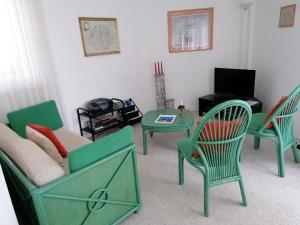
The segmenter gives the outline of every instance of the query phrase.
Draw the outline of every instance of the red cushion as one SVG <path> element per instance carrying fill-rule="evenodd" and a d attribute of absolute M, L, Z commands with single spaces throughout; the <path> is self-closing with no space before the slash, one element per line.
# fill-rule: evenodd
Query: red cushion
<path fill-rule="evenodd" d="M 29 124 L 28 126 L 44 135 L 48 138 L 50 139 L 50 140 L 55 146 L 60 154 L 63 158 L 66 158 L 68 154 L 67 150 L 65 148 L 55 135 L 50 128 L 41 125 L 33 124 Z"/>
<path fill-rule="evenodd" d="M 200 156 L 198 151 L 196 150 L 195 149 L 192 155 L 192 157 L 197 158 Z"/>
<path fill-rule="evenodd" d="M 242 121 L 243 120 L 237 119 L 236 119 L 232 121 L 226 121 L 214 122 L 207 122 L 200 133 L 200 139 L 203 141 L 217 141 L 223 139 L 221 138 L 227 139 L 230 131 L 231 130 L 231 126 Z M 192 155 L 195 158 L 199 157 L 199 152 L 196 150 L 195 150 Z M 224 136 L 223 133 L 223 128 L 224 130 Z M 216 135 L 215 133 L 216 130 Z M 219 131 L 220 129 L 220 133 Z"/>
<path fill-rule="evenodd" d="M 267 116 L 264 120 L 264 122 L 268 122 L 267 121 L 278 108 L 287 98 L 287 96 L 282 96 L 280 100 L 278 102 L 271 110 Z M 265 127 L 268 128 L 273 128 L 273 124 L 271 123 L 270 123 Z"/>

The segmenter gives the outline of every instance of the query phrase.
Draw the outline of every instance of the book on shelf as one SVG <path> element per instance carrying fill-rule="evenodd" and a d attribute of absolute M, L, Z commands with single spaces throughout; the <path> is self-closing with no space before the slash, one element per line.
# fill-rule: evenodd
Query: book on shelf
<path fill-rule="evenodd" d="M 171 124 L 175 121 L 176 117 L 176 115 L 168 115 L 160 114 L 155 121 L 155 123 L 164 124 Z"/>

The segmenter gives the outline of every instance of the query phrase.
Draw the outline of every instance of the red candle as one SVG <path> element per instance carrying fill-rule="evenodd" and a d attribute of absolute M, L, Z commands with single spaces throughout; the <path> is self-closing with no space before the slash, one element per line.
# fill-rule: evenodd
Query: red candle
<path fill-rule="evenodd" d="M 160 74 L 162 74 L 161 64 L 160 67 Z M 159 61 L 158 63 L 160 64 Z"/>
<path fill-rule="evenodd" d="M 157 62 L 158 70 L 158 74 L 160 74 L 160 67 L 159 62 Z"/>
<path fill-rule="evenodd" d="M 163 69 L 162 60 L 161 63 L 161 72 L 163 75 Z"/>
<path fill-rule="evenodd" d="M 154 63 L 155 67 L 155 75 L 157 75 L 157 71 L 156 62 Z"/>

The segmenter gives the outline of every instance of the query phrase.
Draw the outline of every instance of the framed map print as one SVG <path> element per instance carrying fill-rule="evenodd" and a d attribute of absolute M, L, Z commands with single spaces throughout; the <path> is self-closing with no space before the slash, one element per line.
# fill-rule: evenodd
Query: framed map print
<path fill-rule="evenodd" d="M 118 35 L 117 22 L 117 18 L 93 18 L 79 17 L 79 22 L 84 52 L 85 56 L 93 56 L 98 55 L 113 54 L 120 53 L 119 39 Z"/>
<path fill-rule="evenodd" d="M 213 31 L 213 8 L 208 8 L 204 9 L 196 9 L 188 10 L 172 11 L 168 12 L 168 30 L 169 52 L 172 53 L 190 51 L 195 51 L 208 50 L 212 49 Z"/>

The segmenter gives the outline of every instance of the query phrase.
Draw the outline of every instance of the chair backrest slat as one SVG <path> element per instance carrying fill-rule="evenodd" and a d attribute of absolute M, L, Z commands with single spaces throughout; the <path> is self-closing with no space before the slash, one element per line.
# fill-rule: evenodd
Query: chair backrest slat
<path fill-rule="evenodd" d="M 281 136 L 281 140 L 283 140 L 283 146 L 285 146 L 289 144 L 293 139 L 293 119 L 300 101 L 300 85 L 298 85 L 291 93 L 283 103 L 274 112 L 266 123 L 263 128 L 264 129 L 266 125 L 267 124 L 272 121 L 276 121 L 275 128 L 277 135 Z"/>
<path fill-rule="evenodd" d="M 237 163 L 241 148 L 241 144 L 244 139 L 245 135 L 251 119 L 251 108 L 246 102 L 238 100 L 231 100 L 233 101 L 228 101 L 217 106 L 207 113 L 201 121 L 194 134 L 194 141 L 200 148 L 203 154 L 202 155 L 210 168 L 209 173 L 210 180 L 217 180 L 235 176 L 238 172 Z"/>

